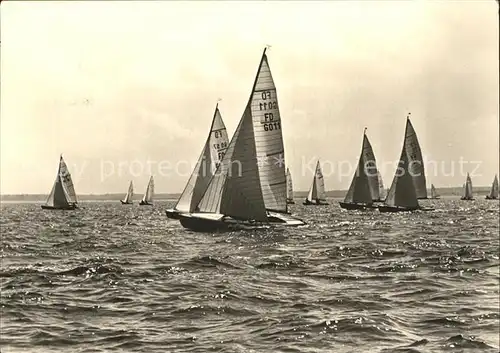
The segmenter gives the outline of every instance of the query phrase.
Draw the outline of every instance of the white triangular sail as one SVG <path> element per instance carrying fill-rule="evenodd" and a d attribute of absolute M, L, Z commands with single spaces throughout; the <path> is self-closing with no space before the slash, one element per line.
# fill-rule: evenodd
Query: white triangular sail
<path fill-rule="evenodd" d="M 423 199 L 427 198 L 426 179 L 425 175 L 425 171 L 421 149 L 418 140 L 416 133 L 411 123 L 409 116 L 408 115 L 405 133 L 405 149 L 407 156 L 409 164 L 409 168 L 413 181 L 415 188 L 416 193 L 418 199 Z"/>
<path fill-rule="evenodd" d="M 129 186 L 127 193 L 122 201 L 124 203 L 128 204 L 132 203 L 132 201 L 134 193 L 133 187 L 133 183 L 131 180 Z"/>
<path fill-rule="evenodd" d="M 223 214 L 237 219 L 267 222 L 267 211 L 287 212 L 285 163 L 281 121 L 277 100 L 276 91 L 264 50 L 254 84 L 251 95 L 242 117 L 219 168 L 210 183 L 198 207 L 198 211 Z"/>
<path fill-rule="evenodd" d="M 469 173 L 467 173 L 466 181 L 464 189 L 464 192 L 463 199 L 469 200 L 473 198 L 473 191 L 472 182 Z"/>
<path fill-rule="evenodd" d="M 437 198 L 441 195 L 438 194 L 436 189 L 434 185 L 432 183 L 431 185 L 431 198 Z"/>
<path fill-rule="evenodd" d="M 319 201 L 326 201 L 326 197 L 324 179 L 319 160 L 316 165 L 315 173 L 314 175 L 312 184 L 307 197 L 307 201 L 311 202 L 316 200 Z"/>
<path fill-rule="evenodd" d="M 210 131 L 200 156 L 184 190 L 179 199 L 174 209 L 183 212 L 193 212 L 207 189 L 208 185 L 225 153 L 229 144 L 229 140 L 226 128 L 217 105 L 215 109 Z"/>
<path fill-rule="evenodd" d="M 68 200 L 70 203 L 77 204 L 77 199 L 75 190 L 71 175 L 63 158 L 61 154 L 60 159 L 60 165 L 59 172 L 60 178 L 62 185 L 65 190 L 67 195 L 68 195 Z"/>
<path fill-rule="evenodd" d="M 286 170 L 287 194 L 287 202 L 292 202 L 294 201 L 293 190 L 293 184 L 291 174 L 288 168 Z"/>
<path fill-rule="evenodd" d="M 489 198 L 494 199 L 498 199 L 499 195 L 499 183 L 497 175 L 495 175 L 493 183 L 490 191 Z"/>
<path fill-rule="evenodd" d="M 151 176 L 145 193 L 141 202 L 150 204 L 153 202 L 154 190 L 154 181 L 153 176 Z"/>
<path fill-rule="evenodd" d="M 46 205 L 55 208 L 68 208 L 71 202 L 66 190 L 63 185 L 61 178 L 61 169 L 63 160 L 61 155 L 57 173 L 56 178 L 53 187 L 46 201 Z"/>
<path fill-rule="evenodd" d="M 363 165 L 362 165 L 369 187 L 371 195 L 373 201 L 377 201 L 381 199 L 379 183 L 379 175 L 376 163 L 376 159 L 372 147 L 366 134 L 366 127 L 363 138 L 362 153 L 361 157 Z"/>

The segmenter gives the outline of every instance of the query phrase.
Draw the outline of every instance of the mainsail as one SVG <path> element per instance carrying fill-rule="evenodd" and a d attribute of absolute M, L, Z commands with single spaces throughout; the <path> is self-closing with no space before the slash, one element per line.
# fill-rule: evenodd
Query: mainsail
<path fill-rule="evenodd" d="M 371 195 L 372 201 L 378 201 L 381 199 L 379 181 L 380 176 L 377 168 L 375 156 L 370 142 L 366 134 L 366 127 L 364 131 L 362 150 L 361 157 L 363 165 L 362 168 L 364 175 L 365 173 Z"/>
<path fill-rule="evenodd" d="M 411 123 L 410 119 L 408 114 L 407 119 L 405 134 L 405 138 L 404 151 L 406 152 L 409 165 L 409 170 L 411 174 L 415 188 L 416 193 L 418 199 L 423 199 L 427 198 L 426 179 L 425 174 L 425 170 L 422 155 L 421 149 L 418 141 L 416 133 Z"/>
<path fill-rule="evenodd" d="M 154 190 L 154 181 L 153 176 L 151 176 L 145 193 L 142 200 L 142 203 L 150 204 L 153 202 Z"/>
<path fill-rule="evenodd" d="M 464 200 L 472 200 L 473 198 L 473 193 L 472 182 L 469 173 L 467 173 L 466 182 L 464 188 L 464 194 L 462 198 Z"/>
<path fill-rule="evenodd" d="M 252 220 L 264 222 L 268 222 L 267 211 L 287 212 L 285 162 L 281 122 L 275 85 L 270 70 L 266 54 L 264 49 L 255 80 L 251 95 L 237 128 L 217 171 L 213 177 L 197 208 L 199 212 L 223 214 L 241 220 Z"/>
<path fill-rule="evenodd" d="M 52 189 L 47 199 L 46 204 L 41 208 L 49 208 L 60 209 L 75 208 L 77 202 L 76 195 L 71 177 L 66 164 L 61 154 L 56 179 Z"/>
<path fill-rule="evenodd" d="M 293 190 L 293 186 L 291 174 L 288 168 L 286 170 L 287 194 L 287 203 L 294 203 Z"/>
<path fill-rule="evenodd" d="M 391 207 L 410 209 L 415 209 L 419 208 L 419 205 L 412 177 L 409 173 L 409 163 L 407 155 L 403 149 L 392 184 L 385 201 L 384 204 Z"/>
<path fill-rule="evenodd" d="M 122 203 L 126 204 L 130 204 L 132 203 L 133 193 L 134 195 L 133 187 L 133 183 L 131 180 L 129 186 L 127 193 L 122 201 Z"/>
<path fill-rule="evenodd" d="M 495 175 L 490 192 L 490 194 L 486 197 L 489 199 L 498 199 L 499 195 L 499 184 L 498 180 L 497 175 Z"/>
<path fill-rule="evenodd" d="M 385 190 L 383 182 L 382 177 L 379 171 L 378 170 L 378 174 L 379 192 L 379 201 L 381 201 L 385 199 L 386 195 L 386 190 Z"/>
<path fill-rule="evenodd" d="M 319 201 L 326 201 L 324 178 L 322 172 L 319 160 L 317 162 L 312 184 L 306 199 L 308 202 Z"/>
<path fill-rule="evenodd" d="M 206 141 L 201 154 L 189 179 L 183 192 L 174 208 L 175 210 L 183 212 L 193 212 L 200 201 L 207 187 L 224 155 L 229 143 L 228 135 L 217 104 L 215 110 L 209 134 Z"/>

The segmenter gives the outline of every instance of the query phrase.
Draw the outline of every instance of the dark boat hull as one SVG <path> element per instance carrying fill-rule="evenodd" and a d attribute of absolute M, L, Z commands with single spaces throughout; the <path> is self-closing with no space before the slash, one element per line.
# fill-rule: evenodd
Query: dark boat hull
<path fill-rule="evenodd" d="M 76 205 L 70 205 L 66 207 L 56 207 L 45 205 L 41 205 L 42 210 L 43 209 L 50 210 L 74 210 L 78 208 Z"/>
<path fill-rule="evenodd" d="M 131 202 L 125 202 L 122 200 L 120 200 L 121 204 L 126 205 L 130 205 L 133 203 Z"/>
<path fill-rule="evenodd" d="M 179 220 L 180 218 L 180 212 L 176 210 L 172 209 L 168 209 L 165 211 L 167 218 Z"/>
<path fill-rule="evenodd" d="M 418 207 L 414 208 L 406 207 L 396 207 L 384 205 L 379 205 L 381 206 L 378 206 L 379 211 L 384 213 L 389 212 L 407 212 L 419 210 L 422 208 Z"/>
<path fill-rule="evenodd" d="M 310 205 L 318 206 L 329 205 L 329 203 L 327 202 L 320 202 L 322 201 L 317 202 L 313 202 L 309 201 L 306 199 L 303 203 L 303 205 L 309 206 Z"/>
<path fill-rule="evenodd" d="M 488 195 L 485 197 L 485 199 L 490 200 L 498 200 L 498 198 L 496 197 L 492 197 Z"/>
<path fill-rule="evenodd" d="M 188 217 L 178 214 L 178 218 L 180 222 L 183 227 L 191 230 L 197 232 L 208 232 L 225 231 L 229 230 L 227 226 L 224 222 L 215 220 L 204 219 L 198 218 Z"/>
<path fill-rule="evenodd" d="M 357 210 L 370 209 L 377 208 L 377 206 L 375 206 L 372 204 L 363 204 L 353 203 L 339 202 L 340 207 L 349 210 Z"/>
<path fill-rule="evenodd" d="M 475 199 L 473 198 L 460 197 L 462 198 L 460 200 L 468 201 L 472 201 Z"/>
<path fill-rule="evenodd" d="M 288 201 L 287 199 L 287 204 L 295 204 L 295 201 Z"/>
<path fill-rule="evenodd" d="M 138 204 L 140 205 L 144 205 L 153 206 L 153 205 L 154 204 L 150 203 L 144 201 L 142 201 Z"/>

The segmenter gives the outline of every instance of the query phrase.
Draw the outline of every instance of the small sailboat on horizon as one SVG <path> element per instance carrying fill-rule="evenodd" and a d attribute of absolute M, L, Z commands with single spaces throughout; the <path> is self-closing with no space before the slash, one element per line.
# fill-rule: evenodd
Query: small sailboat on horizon
<path fill-rule="evenodd" d="M 380 200 L 380 188 L 379 181 L 381 178 L 376 166 L 375 157 L 370 143 L 366 134 L 366 127 L 363 134 L 363 140 L 361 152 L 358 163 L 358 166 L 353 177 L 350 187 L 343 202 L 339 202 L 341 208 L 352 210 L 355 209 L 360 209 L 373 208 L 373 203 Z"/>
<path fill-rule="evenodd" d="M 130 181 L 129 187 L 124 199 L 119 201 L 122 203 L 120 204 L 131 204 L 133 203 L 132 199 L 133 199 L 134 192 L 133 187 L 133 181 Z"/>
<path fill-rule="evenodd" d="M 473 196 L 473 192 L 472 183 L 469 173 L 467 173 L 466 182 L 464 185 L 463 190 L 463 195 L 461 198 L 461 200 L 465 200 L 469 201 L 474 200 Z"/>
<path fill-rule="evenodd" d="M 140 201 L 139 205 L 153 205 L 154 187 L 154 181 L 153 176 L 151 176 L 148 183 L 147 188 L 142 200 Z"/>
<path fill-rule="evenodd" d="M 196 208 L 195 212 L 179 214 L 182 227 L 197 231 L 254 230 L 282 226 L 294 226 L 305 225 L 303 221 L 292 216 L 288 212 L 286 199 L 287 191 L 282 126 L 276 89 L 264 49 L 249 99 L 242 116 L 224 156 Z"/>
<path fill-rule="evenodd" d="M 40 206 L 42 209 L 61 210 L 73 210 L 78 208 L 78 203 L 72 179 L 66 164 L 61 153 L 60 157 L 57 175 L 51 191 L 45 204 Z"/>
<path fill-rule="evenodd" d="M 407 123 L 405 131 L 405 137 L 398 166 L 396 170 L 394 178 L 383 205 L 378 206 L 379 212 L 399 212 L 421 210 L 428 211 L 435 210 L 432 208 L 424 208 L 419 205 L 414 179 L 410 173 L 410 160 L 408 154 L 408 149 L 406 145 L 413 142 L 408 139 L 408 127 L 409 119 L 407 119 Z"/>
<path fill-rule="evenodd" d="M 431 185 L 431 197 L 429 198 L 434 199 L 439 199 L 440 197 L 440 196 L 437 191 L 434 185 L 432 183 Z"/>
<path fill-rule="evenodd" d="M 312 184 L 303 205 L 330 205 L 326 200 L 326 196 L 324 180 L 323 174 L 321 168 L 320 162 L 318 159 L 316 166 Z"/>
<path fill-rule="evenodd" d="M 494 180 L 488 196 L 487 194 L 485 198 L 489 200 L 497 200 L 499 197 L 499 183 L 497 175 L 495 175 Z"/>
<path fill-rule="evenodd" d="M 291 174 L 289 170 L 289 168 L 287 168 L 286 170 L 286 174 L 287 192 L 287 204 L 295 204 L 294 198 L 293 195 L 293 186 Z"/>
<path fill-rule="evenodd" d="M 193 171 L 182 193 L 174 207 L 166 210 L 167 217 L 173 219 L 179 219 L 180 213 L 190 213 L 195 211 L 195 208 L 203 196 L 206 189 L 225 153 L 229 144 L 229 140 L 226 128 L 219 110 L 217 102 L 215 109 L 209 133 L 201 153 Z"/>

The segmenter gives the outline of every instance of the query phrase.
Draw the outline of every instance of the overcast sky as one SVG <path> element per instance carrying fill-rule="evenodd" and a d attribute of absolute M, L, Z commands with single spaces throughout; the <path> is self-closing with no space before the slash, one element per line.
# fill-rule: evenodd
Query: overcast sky
<path fill-rule="evenodd" d="M 157 169 L 159 161 L 195 163 L 206 138 L 217 99 L 221 98 L 220 111 L 231 136 L 245 108 L 263 48 L 269 43 L 268 58 L 278 93 L 285 144 L 286 162 L 290 167 L 296 191 L 309 189 L 316 157 L 325 163 L 326 189 L 348 188 L 351 178 L 331 171 L 331 165 L 344 161 L 356 166 L 365 125 L 379 165 L 398 159 L 402 145 L 406 114 L 409 110 L 426 159 L 444 163 L 444 173 L 428 167 L 428 188 L 432 182 L 438 187 L 462 185 L 465 178 L 459 171 L 459 160 L 482 162 L 473 177 L 473 185 L 489 185 L 499 169 L 498 100 L 498 3 L 486 1 L 389 1 L 257 2 L 245 1 L 195 2 L 167 1 L 145 2 L 3 2 L 1 14 L 1 193 L 48 193 L 54 181 L 59 155 L 62 151 L 72 173 L 77 193 L 125 192 L 131 178 L 140 193 L 150 177 L 147 168 L 140 176 L 132 177 L 131 172 L 140 173 L 139 162 L 153 161 L 157 192 L 181 192 L 191 168 L 181 165 L 180 174 Z M 381 169 L 387 187 L 393 179 L 393 165 Z M 310 162 L 310 169 L 301 170 L 303 161 Z M 454 161 L 456 171 L 452 177 L 450 167 Z M 136 161 L 132 171 L 126 165 Z M 122 162 L 121 174 L 117 165 Z"/>

